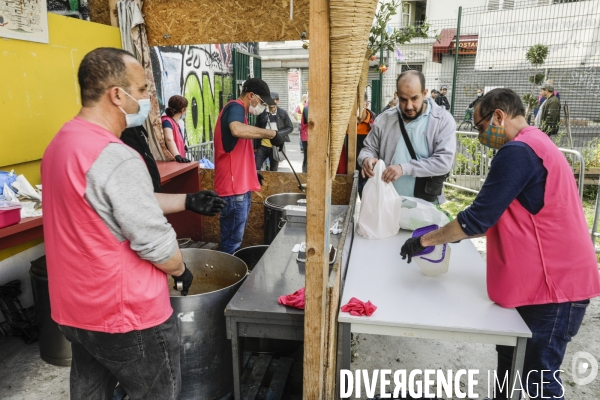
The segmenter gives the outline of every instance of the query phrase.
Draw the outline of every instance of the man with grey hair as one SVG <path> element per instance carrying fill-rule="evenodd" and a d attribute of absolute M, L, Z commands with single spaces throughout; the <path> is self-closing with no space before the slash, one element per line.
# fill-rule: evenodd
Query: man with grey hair
<path fill-rule="evenodd" d="M 45 151 L 41 167 L 44 190 L 44 231 L 52 318 L 71 343 L 72 351 L 70 394 L 72 399 L 111 399 L 117 381 L 131 398 L 177 399 L 181 387 L 179 332 L 170 302 L 167 275 L 172 276 L 176 286 L 184 296 L 191 286 L 193 275 L 183 262 L 174 231 L 163 214 L 187 209 L 206 215 L 215 215 L 225 204 L 214 192 L 205 191 L 192 194 L 154 194 L 151 178 L 141 156 L 119 139 L 123 130 L 141 125 L 147 117 L 150 105 L 144 68 L 129 52 L 113 48 L 98 48 L 84 56 L 78 71 L 82 107 L 78 114 L 61 128 Z"/>
<path fill-rule="evenodd" d="M 381 159 L 385 162 L 386 168 L 382 177 L 385 182 L 392 182 L 397 191 L 401 195 L 415 197 L 416 177 L 438 177 L 448 174 L 451 170 L 456 148 L 456 124 L 452 116 L 441 107 L 432 99 L 426 97 L 425 78 L 420 71 L 410 70 L 398 75 L 397 86 L 399 102 L 397 106 L 379 115 L 364 142 L 364 146 L 358 157 L 358 162 L 362 167 L 362 175 L 371 178 L 375 164 Z M 431 195 L 434 201 L 443 201 L 442 187 L 441 183 Z M 407 138 L 411 145 L 416 158 L 411 153 L 408 146 Z M 405 140 L 401 125 L 405 128 L 406 138 Z"/>

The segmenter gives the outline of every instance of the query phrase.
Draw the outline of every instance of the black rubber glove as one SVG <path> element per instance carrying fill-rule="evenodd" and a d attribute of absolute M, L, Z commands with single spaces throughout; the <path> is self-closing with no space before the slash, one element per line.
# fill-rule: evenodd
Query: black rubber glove
<path fill-rule="evenodd" d="M 271 143 L 274 147 L 276 147 L 281 151 L 285 142 L 283 137 L 277 132 L 276 133 L 274 137 L 270 139 Z"/>
<path fill-rule="evenodd" d="M 173 288 L 178 291 L 177 284 L 178 282 L 182 282 L 183 286 L 181 293 L 183 296 L 187 296 L 189 289 L 190 288 L 193 281 L 193 275 L 189 269 L 187 267 L 185 263 L 184 264 L 185 271 L 179 276 L 172 276 L 175 284 Z"/>
<path fill-rule="evenodd" d="M 260 172 L 257 172 L 257 177 L 259 181 L 260 186 L 264 185 L 263 184 L 263 182 L 264 178 Z"/>
<path fill-rule="evenodd" d="M 180 163 L 187 163 L 191 162 L 191 160 L 183 157 L 180 155 L 176 155 L 174 160 Z"/>
<path fill-rule="evenodd" d="M 216 192 L 206 190 L 186 195 L 185 209 L 192 211 L 198 214 L 209 216 L 213 216 L 220 212 L 226 205 L 226 201 L 220 198 Z"/>
<path fill-rule="evenodd" d="M 422 252 L 426 248 L 421 245 L 420 240 L 422 236 L 412 238 L 408 239 L 403 245 L 401 249 L 400 256 L 401 254 L 403 260 L 408 257 L 407 263 L 410 263 L 415 254 Z"/>

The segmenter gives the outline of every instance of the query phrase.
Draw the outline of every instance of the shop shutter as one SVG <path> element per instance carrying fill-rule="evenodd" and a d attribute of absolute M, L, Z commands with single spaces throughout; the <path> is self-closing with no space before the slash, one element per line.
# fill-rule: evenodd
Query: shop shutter
<path fill-rule="evenodd" d="M 280 97 L 279 103 L 280 107 L 286 110 L 288 109 L 288 100 L 287 77 L 288 69 L 272 68 L 262 69 L 262 78 L 269 86 L 270 90 L 278 93 Z"/>

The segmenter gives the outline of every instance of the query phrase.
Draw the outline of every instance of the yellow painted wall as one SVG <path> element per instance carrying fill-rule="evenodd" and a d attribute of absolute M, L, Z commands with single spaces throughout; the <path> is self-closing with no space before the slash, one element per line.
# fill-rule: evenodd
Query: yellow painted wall
<path fill-rule="evenodd" d="M 4 117 L 0 126 L 0 171 L 14 169 L 18 174 L 23 173 L 33 185 L 41 182 L 39 168 L 41 158 L 46 147 L 62 125 L 76 115 L 80 107 L 79 87 L 77 80 L 77 71 L 82 58 L 90 51 L 99 47 L 121 47 L 120 32 L 118 28 L 48 13 L 49 36 L 50 44 L 43 44 L 11 39 L 0 38 L 0 108 Z M 27 244 L 0 251 L 0 261 L 40 242 L 33 241 Z"/>

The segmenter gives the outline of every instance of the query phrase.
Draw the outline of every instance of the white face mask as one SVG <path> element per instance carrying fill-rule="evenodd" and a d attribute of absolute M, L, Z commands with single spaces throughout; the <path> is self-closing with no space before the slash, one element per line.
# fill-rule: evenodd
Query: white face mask
<path fill-rule="evenodd" d="M 127 128 L 137 127 L 142 125 L 147 118 L 151 107 L 150 103 L 150 99 L 143 99 L 137 100 L 124 90 L 119 88 L 121 90 L 139 104 L 139 108 L 138 112 L 134 114 L 127 114 L 119 105 L 119 109 L 125 114 Z"/>
<path fill-rule="evenodd" d="M 257 116 L 263 113 L 266 108 L 266 107 L 264 104 L 260 103 L 256 106 L 252 106 L 252 103 L 249 108 L 249 112 L 254 115 Z"/>

